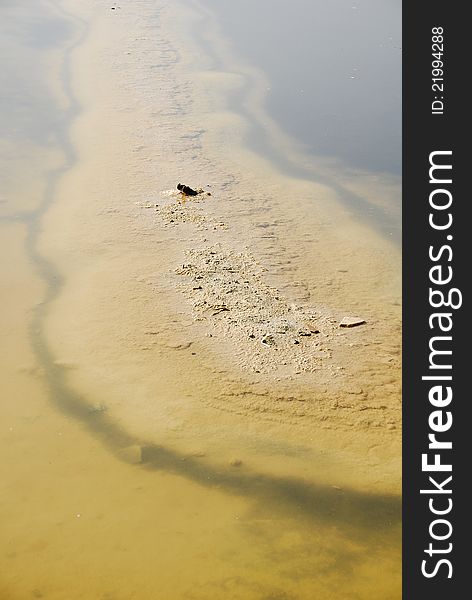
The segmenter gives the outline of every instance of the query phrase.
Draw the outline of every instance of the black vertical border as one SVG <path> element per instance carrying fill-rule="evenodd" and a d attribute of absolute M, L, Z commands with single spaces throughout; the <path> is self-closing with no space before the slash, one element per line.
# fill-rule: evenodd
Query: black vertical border
<path fill-rule="evenodd" d="M 472 27 L 465 14 L 467 5 L 463 3 L 432 0 L 426 2 L 403 2 L 403 436 L 403 599 L 461 599 L 472 596 L 468 579 L 472 574 L 468 539 L 472 517 L 465 511 L 472 503 L 466 488 L 472 460 L 472 453 L 468 441 L 472 439 L 468 406 L 472 399 L 466 383 L 467 370 L 472 373 L 472 347 L 467 346 L 472 340 L 468 335 L 466 283 L 471 274 L 469 257 L 472 257 L 472 230 L 468 208 L 472 200 L 466 181 L 472 170 L 472 151 L 467 147 L 471 121 L 467 110 L 471 52 L 469 48 Z M 453 527 L 451 553 L 447 555 L 453 566 L 452 579 L 447 577 L 448 569 L 441 567 L 436 577 L 428 579 L 421 572 L 422 561 L 428 557 L 424 552 L 431 540 L 427 529 L 434 518 L 428 507 L 428 500 L 419 490 L 428 487 L 428 475 L 421 471 L 421 454 L 428 451 L 428 415 L 434 408 L 428 403 L 428 391 L 432 383 L 421 381 L 428 368 L 430 330 L 428 318 L 432 310 L 428 303 L 430 262 L 428 255 L 429 245 L 438 247 L 445 242 L 446 233 L 435 231 L 429 226 L 429 154 L 437 150 L 452 150 L 452 160 L 453 226 L 447 233 L 453 235 L 452 249 L 453 286 L 463 290 L 463 306 L 453 311 L 452 374 L 453 400 L 450 407 L 454 418 L 452 429 L 443 437 L 452 440 L 453 446 L 448 455 L 453 465 L 452 496 L 453 508 L 448 517 Z M 432 27 L 442 27 L 444 31 L 444 94 L 444 115 L 432 115 Z"/>

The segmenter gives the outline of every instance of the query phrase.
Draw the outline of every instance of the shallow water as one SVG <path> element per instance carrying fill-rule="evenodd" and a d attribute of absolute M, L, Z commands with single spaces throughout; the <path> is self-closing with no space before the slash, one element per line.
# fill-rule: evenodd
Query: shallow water
<path fill-rule="evenodd" d="M 323 0 L 256 0 L 203 0 L 202 4 L 214 11 L 226 37 L 239 55 L 268 74 L 266 106 L 280 125 L 304 145 L 304 150 L 315 156 L 334 156 L 349 166 L 371 171 L 401 174 L 401 3 L 395 0 L 338 0 L 330 2 Z"/>
<path fill-rule="evenodd" d="M 195 23 L 191 34 L 212 58 L 211 70 L 224 70 L 229 60 L 245 80 L 245 84 L 228 93 L 232 108 L 251 122 L 251 130 L 245 134 L 245 142 L 257 152 L 269 157 L 278 170 L 288 176 L 324 184 L 333 189 L 355 218 L 368 223 L 388 239 L 401 244 L 401 9 L 397 2 L 309 2 L 298 0 L 294 3 L 260 1 L 234 3 L 205 0 L 194 4 L 201 18 Z"/>
<path fill-rule="evenodd" d="M 154 295 L 142 296 L 139 278 L 143 256 L 134 261 L 133 250 L 101 226 L 100 215 L 112 218 L 129 173 L 117 182 L 102 176 L 121 155 L 104 156 L 102 163 L 88 165 L 87 158 L 97 159 L 90 121 L 82 125 L 86 152 L 76 153 L 77 130 L 70 132 L 82 113 L 71 87 L 70 57 L 77 45 L 85 40 L 93 10 L 79 19 L 50 2 L 1 4 L 2 62 L 15 65 L 4 84 L 12 96 L 2 107 L 5 134 L 2 139 L 1 272 L 2 291 L 1 436 L 0 598 L 16 600 L 25 598 L 184 599 L 397 598 L 399 583 L 400 504 L 398 495 L 371 489 L 353 476 L 348 449 L 323 453 L 323 431 L 314 447 L 286 441 L 269 422 L 251 424 L 239 414 L 217 410 L 223 370 L 204 381 L 198 367 L 174 353 L 126 346 L 134 328 L 151 326 L 136 319 L 143 300 L 158 305 Z M 92 200 L 104 208 L 88 220 L 79 211 L 78 238 L 61 239 L 61 229 L 71 232 L 70 216 L 56 221 L 48 214 L 87 205 L 88 194 L 95 184 L 105 190 Z M 111 120 L 109 125 L 100 120 L 95 135 L 99 141 L 120 122 Z M 141 3 L 145 15 L 130 14 L 150 27 L 151 3 Z M 140 221 L 130 231 L 139 237 L 149 235 Z M 106 201 L 108 189 L 118 194 Z M 156 324 L 165 317 L 156 311 Z M 108 2 L 99 6 L 109 12 Z M 158 22 L 151 22 L 158 35 Z"/>

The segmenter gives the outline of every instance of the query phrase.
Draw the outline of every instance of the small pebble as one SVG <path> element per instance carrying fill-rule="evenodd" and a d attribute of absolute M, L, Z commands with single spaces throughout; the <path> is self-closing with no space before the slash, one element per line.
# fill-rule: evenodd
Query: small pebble
<path fill-rule="evenodd" d="M 354 327 L 365 324 L 366 322 L 365 320 L 360 318 L 354 317 L 344 317 L 338 326 L 347 328 Z"/>

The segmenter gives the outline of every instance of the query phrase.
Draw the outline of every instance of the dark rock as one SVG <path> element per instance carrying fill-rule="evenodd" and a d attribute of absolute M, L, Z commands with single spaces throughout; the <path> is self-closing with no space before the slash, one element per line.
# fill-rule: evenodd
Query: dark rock
<path fill-rule="evenodd" d="M 186 185 L 179 183 L 177 185 L 177 189 L 183 193 L 184 195 L 191 196 L 195 196 L 199 194 L 200 192 L 193 189 Z"/>

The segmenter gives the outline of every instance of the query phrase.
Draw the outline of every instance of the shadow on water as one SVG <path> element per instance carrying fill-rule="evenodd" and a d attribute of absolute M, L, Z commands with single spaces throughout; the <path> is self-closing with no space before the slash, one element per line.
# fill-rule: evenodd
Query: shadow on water
<path fill-rule="evenodd" d="M 42 333 L 37 331 L 32 337 L 35 351 L 47 376 L 47 380 L 54 405 L 61 411 L 79 421 L 119 459 L 124 448 L 139 446 L 141 453 L 141 467 L 151 470 L 162 471 L 184 477 L 200 485 L 241 496 L 260 502 L 274 510 L 341 525 L 356 530 L 378 531 L 399 523 L 401 502 L 399 496 L 363 493 L 350 489 L 340 490 L 332 487 L 309 482 L 293 477 L 282 477 L 221 466 L 212 466 L 160 445 L 149 445 L 122 429 L 106 413 L 90 411 L 90 402 L 67 386 L 65 369 L 56 365 Z M 44 304 L 36 310 L 33 327 L 38 326 L 44 316 Z"/>
<path fill-rule="evenodd" d="M 56 409 L 80 422 L 84 428 L 102 442 L 105 447 L 119 459 L 124 448 L 131 446 L 140 446 L 142 462 L 134 467 L 165 472 L 183 477 L 205 487 L 249 498 L 258 503 L 263 503 L 266 510 L 340 525 L 350 530 L 353 537 L 365 537 L 382 529 L 387 529 L 400 523 L 400 498 L 395 496 L 364 493 L 349 489 L 339 490 L 328 486 L 310 483 L 294 477 L 282 477 L 247 471 L 243 468 L 234 468 L 211 466 L 159 445 L 149 445 L 122 429 L 105 413 L 91 413 L 89 400 L 68 386 L 65 368 L 55 364 L 55 358 L 48 344 L 45 331 L 45 321 L 52 304 L 62 289 L 63 278 L 54 264 L 43 256 L 38 249 L 38 239 L 41 232 L 41 218 L 55 200 L 57 185 L 62 175 L 71 168 L 76 161 L 76 155 L 67 133 L 68 129 L 65 125 L 70 124 L 79 112 L 80 108 L 72 90 L 70 79 L 70 55 L 74 48 L 82 42 L 88 33 L 86 24 L 65 13 L 63 17 L 73 22 L 76 36 L 66 49 L 62 73 L 64 89 L 69 99 L 69 106 L 61 121 L 64 125 L 60 132 L 56 131 L 56 139 L 63 151 L 65 159 L 61 167 L 49 172 L 47 187 L 39 207 L 20 218 L 27 228 L 26 250 L 31 261 L 47 288 L 44 300 L 33 309 L 29 329 L 29 334 L 32 347 L 45 376 L 51 400 Z"/>

